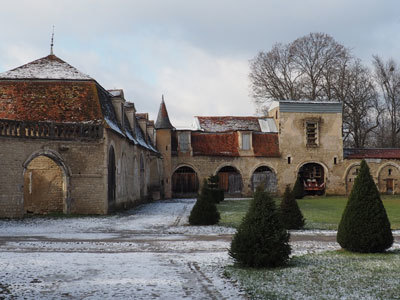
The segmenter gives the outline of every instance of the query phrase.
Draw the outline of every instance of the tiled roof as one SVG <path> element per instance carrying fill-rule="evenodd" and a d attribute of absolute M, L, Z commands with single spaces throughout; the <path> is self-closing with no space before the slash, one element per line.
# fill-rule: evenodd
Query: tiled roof
<path fill-rule="evenodd" d="M 252 138 L 253 148 L 254 152 L 254 156 L 265 157 L 278 157 L 280 156 L 279 149 L 279 143 L 278 134 L 276 133 L 254 133 L 253 131 Z"/>
<path fill-rule="evenodd" d="M 238 135 L 236 132 L 222 133 L 208 133 L 192 132 L 191 138 L 191 142 L 194 156 L 208 156 L 239 156 L 238 147 Z"/>
<path fill-rule="evenodd" d="M 6 72 L 0 73 L 0 79 L 47 79 L 70 80 L 92 80 L 92 78 L 85 74 L 81 72 L 61 59 L 54 55 L 49 55 L 42 58 L 31 62 Z"/>
<path fill-rule="evenodd" d="M 346 148 L 348 149 L 344 149 L 344 158 L 351 159 L 362 159 L 366 158 L 385 159 L 400 159 L 400 149 L 354 149 Z"/>
<path fill-rule="evenodd" d="M 68 122 L 95 122 L 100 121 L 104 118 L 102 112 L 108 116 L 114 113 L 113 108 L 108 107 L 107 103 L 101 103 L 109 100 L 106 95 L 102 96 L 101 88 L 97 85 L 95 81 L 46 81 L 26 80 L 22 81 L 18 80 L 0 80 L 0 118 L 23 121 L 39 121 Z"/>
<path fill-rule="evenodd" d="M 239 155 L 238 133 L 236 132 L 215 133 L 197 132 L 192 132 L 191 137 L 191 142 L 194 156 L 219 156 L 238 157 Z M 254 156 L 261 157 L 279 157 L 280 155 L 279 150 L 278 135 L 273 133 L 252 133 L 253 138 L 252 140 L 253 144 Z"/>
<path fill-rule="evenodd" d="M 161 102 L 155 126 L 156 129 L 173 129 L 173 127 L 169 119 L 168 113 L 166 107 L 164 100 L 163 98 Z"/>
<path fill-rule="evenodd" d="M 258 117 L 246 116 L 241 117 L 233 116 L 197 116 L 201 129 L 207 132 L 223 132 L 243 130 L 246 131 L 261 131 L 258 120 Z"/>

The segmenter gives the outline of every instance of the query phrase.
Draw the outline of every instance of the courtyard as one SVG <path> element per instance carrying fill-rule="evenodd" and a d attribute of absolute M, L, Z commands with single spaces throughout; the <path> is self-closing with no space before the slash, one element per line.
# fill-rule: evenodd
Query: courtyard
<path fill-rule="evenodd" d="M 188 226 L 187 219 L 195 200 L 191 199 L 176 199 L 146 204 L 126 212 L 109 216 L 68 217 L 64 216 L 26 218 L 22 220 L 0 220 L 0 298 L 9 299 L 64 299 L 96 299 L 100 298 L 135 299 L 246 299 L 255 297 L 245 292 L 246 282 L 237 270 L 225 267 L 234 264 L 227 253 L 234 228 L 223 226 Z M 316 255 L 327 250 L 338 250 L 339 246 L 335 241 L 336 232 L 332 230 L 317 230 L 293 231 L 291 240 L 292 256 Z M 393 249 L 399 248 L 400 234 L 395 230 L 395 242 Z M 291 267 L 277 272 L 291 272 Z M 301 268 L 297 268 L 295 272 L 301 272 Z M 244 288 L 238 283 L 245 283 Z"/>

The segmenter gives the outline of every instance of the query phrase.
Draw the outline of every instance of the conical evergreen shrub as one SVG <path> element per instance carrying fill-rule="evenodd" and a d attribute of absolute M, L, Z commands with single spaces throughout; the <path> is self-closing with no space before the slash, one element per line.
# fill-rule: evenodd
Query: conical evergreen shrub
<path fill-rule="evenodd" d="M 287 185 L 280 206 L 282 221 L 286 229 L 301 229 L 305 225 L 305 220 L 295 198 L 292 191 L 290 189 L 289 185 Z"/>
<path fill-rule="evenodd" d="M 363 160 L 361 164 L 358 176 L 356 178 L 345 209 L 340 222 L 337 235 L 337 241 L 342 248 L 353 252 L 370 253 L 383 252 L 393 244 L 393 238 L 389 221 L 378 190 L 370 173 L 367 163 Z"/>
<path fill-rule="evenodd" d="M 219 179 L 218 175 L 211 175 L 208 179 L 208 187 L 210 190 L 211 196 L 213 199 L 215 203 L 219 203 L 224 200 L 224 190 L 218 188 Z"/>
<path fill-rule="evenodd" d="M 196 202 L 190 214 L 189 219 L 189 223 L 192 225 L 212 225 L 217 224 L 220 218 L 220 215 L 218 211 L 214 200 L 209 188 L 206 180 L 205 180 L 200 194 L 198 197 Z"/>
<path fill-rule="evenodd" d="M 262 188 L 257 188 L 248 211 L 232 240 L 229 253 L 240 265 L 259 268 L 264 267 L 277 267 L 287 264 L 291 250 L 289 243 L 289 234 L 282 224 L 280 214 L 273 199 Z"/>
<path fill-rule="evenodd" d="M 293 188 L 293 194 L 296 200 L 297 199 L 301 199 L 303 198 L 305 193 L 304 190 L 304 184 L 301 179 L 299 175 L 296 180 L 295 184 Z"/>

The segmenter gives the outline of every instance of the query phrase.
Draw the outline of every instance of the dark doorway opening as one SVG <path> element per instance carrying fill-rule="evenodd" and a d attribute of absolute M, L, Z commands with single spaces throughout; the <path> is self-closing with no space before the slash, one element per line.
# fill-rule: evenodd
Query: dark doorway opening
<path fill-rule="evenodd" d="M 252 182 L 252 188 L 253 192 L 255 192 L 258 186 L 262 185 L 264 188 L 264 190 L 270 193 L 276 193 L 277 191 L 277 179 L 276 175 L 273 170 L 266 166 L 261 166 L 256 169 L 252 175 L 251 184 Z"/>
<path fill-rule="evenodd" d="M 238 170 L 231 166 L 227 166 L 220 169 L 217 174 L 219 179 L 219 188 L 224 190 L 226 192 L 224 193 L 233 194 L 241 194 L 242 188 L 242 177 Z"/>
<path fill-rule="evenodd" d="M 300 168 L 298 176 L 299 176 L 304 185 L 304 191 L 306 195 L 323 195 L 325 191 L 325 186 L 324 167 L 317 163 L 307 163 Z"/>
<path fill-rule="evenodd" d="M 109 212 L 113 210 L 114 210 L 115 206 L 116 190 L 116 172 L 115 159 L 115 155 L 114 148 L 111 146 L 109 150 L 108 159 L 108 210 Z"/>
<path fill-rule="evenodd" d="M 174 195 L 178 197 L 185 196 L 193 195 L 197 194 L 199 186 L 198 179 L 196 172 L 191 168 L 187 166 L 182 166 L 175 171 L 172 177 L 172 191 Z"/>

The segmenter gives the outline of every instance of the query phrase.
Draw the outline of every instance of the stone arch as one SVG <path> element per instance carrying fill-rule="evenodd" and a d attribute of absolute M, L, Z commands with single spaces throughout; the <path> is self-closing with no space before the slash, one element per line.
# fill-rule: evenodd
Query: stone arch
<path fill-rule="evenodd" d="M 358 170 L 360 166 L 360 162 L 355 162 L 357 163 L 353 163 L 347 167 L 344 173 L 344 178 L 345 182 L 346 192 L 347 196 L 351 191 L 354 184 L 354 181 L 358 174 Z"/>
<path fill-rule="evenodd" d="M 251 185 L 253 193 L 260 184 L 264 185 L 264 190 L 269 192 L 272 193 L 276 193 L 277 191 L 277 178 L 275 170 L 269 166 L 265 164 L 261 164 L 252 170 L 250 178 L 251 178 Z"/>
<path fill-rule="evenodd" d="M 193 167 L 187 164 L 183 164 L 176 167 L 174 171 L 172 177 L 172 191 L 175 196 L 193 195 L 198 193 L 199 185 L 198 173 Z"/>
<path fill-rule="evenodd" d="M 35 213 L 40 214 L 47 213 L 60 212 L 66 214 L 70 212 L 70 195 L 71 191 L 70 182 L 71 173 L 65 162 L 59 153 L 53 150 L 48 149 L 44 150 L 42 149 L 33 153 L 27 158 L 23 164 L 24 192 L 24 199 L 23 204 L 25 213 Z"/>
<path fill-rule="evenodd" d="M 393 162 L 387 162 L 379 167 L 378 172 L 377 170 L 376 176 L 378 183 L 378 188 L 381 193 L 392 194 L 398 194 L 399 192 L 399 188 L 400 182 L 399 184 L 400 176 L 400 166 Z"/>
<path fill-rule="evenodd" d="M 234 166 L 228 164 L 226 165 L 220 166 L 217 170 L 216 175 L 218 175 L 219 181 L 219 188 L 224 190 L 226 192 L 224 193 L 233 194 L 241 194 L 243 187 L 243 181 L 241 173 L 239 169 Z"/>
<path fill-rule="evenodd" d="M 326 187 L 327 175 L 328 169 L 323 163 L 314 161 L 310 161 L 308 162 L 304 162 L 299 165 L 297 171 L 297 176 L 300 177 L 301 183 L 303 181 L 305 194 L 317 195 L 321 195 L 325 193 Z"/>
<path fill-rule="evenodd" d="M 108 173 L 108 179 L 107 183 L 108 191 L 108 208 L 109 212 L 113 210 L 115 206 L 116 196 L 116 160 L 114 147 L 112 145 L 109 147 L 108 154 L 108 161 L 107 165 Z"/>

